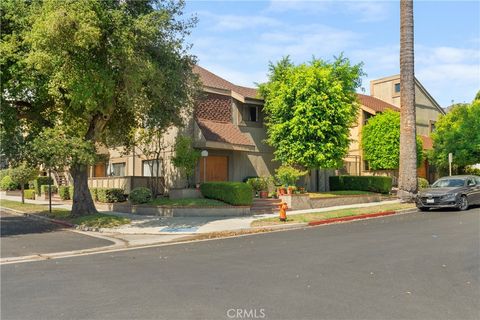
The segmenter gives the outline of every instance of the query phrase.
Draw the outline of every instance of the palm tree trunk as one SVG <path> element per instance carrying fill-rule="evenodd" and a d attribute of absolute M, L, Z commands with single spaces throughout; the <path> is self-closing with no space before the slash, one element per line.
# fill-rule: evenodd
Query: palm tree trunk
<path fill-rule="evenodd" d="M 415 94 L 414 61 L 414 32 L 413 9 L 413 0 L 400 0 L 400 77 L 401 91 L 400 95 L 401 103 L 401 109 L 400 113 L 401 117 L 400 154 L 399 177 L 399 191 L 398 196 L 405 201 L 412 201 L 417 189 L 417 174 L 416 133 Z"/>

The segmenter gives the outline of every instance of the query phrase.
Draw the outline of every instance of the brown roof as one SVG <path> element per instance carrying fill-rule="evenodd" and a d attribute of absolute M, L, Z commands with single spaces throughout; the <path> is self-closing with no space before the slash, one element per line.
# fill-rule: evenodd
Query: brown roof
<path fill-rule="evenodd" d="M 253 88 L 245 87 L 236 85 L 224 79 L 201 67 L 197 65 L 193 69 L 194 72 L 199 75 L 200 79 L 204 86 L 221 89 L 233 91 L 245 97 L 250 98 L 258 99 L 257 96 L 257 89 Z"/>
<path fill-rule="evenodd" d="M 197 119 L 198 125 L 203 135 L 207 141 L 211 141 L 227 143 L 231 144 L 240 145 L 254 146 L 254 145 L 250 138 L 245 134 L 235 125 L 231 123 L 225 122 L 219 122 L 202 119 Z"/>
<path fill-rule="evenodd" d="M 433 148 L 433 142 L 432 138 L 427 136 L 421 135 L 420 136 L 420 137 L 422 141 L 423 149 L 426 150 L 432 150 Z"/>
<path fill-rule="evenodd" d="M 361 104 L 377 112 L 382 112 L 386 110 L 386 109 L 390 109 L 396 111 L 401 110 L 397 107 L 384 101 L 374 97 L 366 95 L 361 94 L 357 94 L 358 99 Z"/>

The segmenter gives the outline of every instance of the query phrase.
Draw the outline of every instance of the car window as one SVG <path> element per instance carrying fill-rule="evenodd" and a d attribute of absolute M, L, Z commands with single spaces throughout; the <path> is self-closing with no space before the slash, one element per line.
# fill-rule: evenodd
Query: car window
<path fill-rule="evenodd" d="M 442 188 L 457 187 L 461 187 L 465 185 L 465 180 L 463 179 L 439 179 L 441 180 L 437 180 L 432 186 L 432 188 Z"/>
<path fill-rule="evenodd" d="M 475 177 L 475 178 L 477 185 L 480 185 L 480 177 Z"/>
<path fill-rule="evenodd" d="M 467 184 L 468 186 L 472 186 L 476 185 L 476 182 L 474 180 L 470 178 L 470 180 L 469 178 Z"/>

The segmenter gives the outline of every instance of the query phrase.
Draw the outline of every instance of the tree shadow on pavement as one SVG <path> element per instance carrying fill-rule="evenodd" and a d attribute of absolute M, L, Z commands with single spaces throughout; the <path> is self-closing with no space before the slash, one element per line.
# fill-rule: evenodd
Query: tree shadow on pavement
<path fill-rule="evenodd" d="M 42 233 L 54 231 L 65 227 L 58 225 L 52 223 L 40 221 L 32 219 L 25 217 L 7 214 L 6 215 L 3 211 L 0 216 L 0 237 L 6 237 L 10 236 L 30 234 L 37 233 Z"/>

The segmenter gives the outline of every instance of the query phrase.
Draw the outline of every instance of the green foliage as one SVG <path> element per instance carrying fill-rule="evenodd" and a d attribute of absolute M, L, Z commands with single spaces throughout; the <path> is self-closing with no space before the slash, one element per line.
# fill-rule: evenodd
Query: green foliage
<path fill-rule="evenodd" d="M 237 182 L 208 182 L 201 184 L 200 189 L 204 197 L 219 200 L 227 203 L 232 205 L 241 206 L 251 205 L 253 201 L 252 195 L 253 191 L 251 186 L 245 183 Z"/>
<path fill-rule="evenodd" d="M 0 181 L 6 176 L 10 175 L 10 169 L 2 169 L 4 170 L 0 170 Z"/>
<path fill-rule="evenodd" d="M 259 192 L 260 191 L 266 191 L 268 188 L 268 182 L 267 178 L 261 177 L 263 178 L 251 178 L 246 181 L 246 183 L 252 187 L 253 191 Z"/>
<path fill-rule="evenodd" d="M 470 174 L 480 176 L 480 168 L 477 168 L 469 166 L 470 167 L 466 167 L 464 171 L 465 171 L 466 174 Z"/>
<path fill-rule="evenodd" d="M 354 190 L 375 192 L 382 193 L 389 193 L 392 187 L 392 178 L 384 176 L 330 176 L 329 179 L 330 186 L 330 190 L 334 191 L 341 190 Z"/>
<path fill-rule="evenodd" d="M 36 194 L 41 194 L 41 186 L 43 185 L 47 185 L 50 183 L 52 186 L 53 184 L 53 179 L 47 176 L 40 176 L 33 180 L 33 184 Z"/>
<path fill-rule="evenodd" d="M 39 173 L 37 169 L 32 167 L 27 166 L 24 162 L 20 165 L 10 170 L 10 176 L 12 180 L 16 183 L 20 185 L 24 185 L 28 184 L 30 180 L 34 179 L 38 174 Z"/>
<path fill-rule="evenodd" d="M 13 181 L 11 177 L 7 175 L 0 181 L 0 189 L 3 191 L 11 191 L 19 189 L 19 184 Z"/>
<path fill-rule="evenodd" d="M 281 60 L 276 65 L 270 64 L 269 81 L 260 86 L 260 93 L 265 100 L 264 110 L 266 114 L 267 142 L 275 148 L 274 157 L 283 164 L 302 166 L 309 169 L 318 168 L 334 168 L 340 166 L 344 158 L 348 154 L 350 128 L 356 121 L 358 109 L 356 90 L 361 84 L 362 69 L 361 64 L 352 66 L 347 58 L 341 56 L 332 62 L 315 59 L 308 63 L 294 65 L 288 57 Z"/>
<path fill-rule="evenodd" d="M 438 167 L 443 169 L 448 168 L 448 154 L 453 153 L 453 165 L 457 168 L 463 168 L 480 162 L 480 100 L 475 100 L 469 105 L 460 105 L 453 108 L 445 115 L 440 116 L 435 125 L 435 130 L 432 134 L 434 148 L 430 154 L 430 160 Z"/>
<path fill-rule="evenodd" d="M 125 199 L 124 190 L 120 188 L 98 188 L 97 191 L 98 202 L 109 203 L 121 202 L 125 201 Z"/>
<path fill-rule="evenodd" d="M 308 173 L 308 171 L 302 171 L 297 169 L 290 166 L 282 166 L 275 170 L 276 172 L 275 178 L 279 181 L 281 185 L 288 186 L 294 186 L 296 183 L 300 178 Z"/>
<path fill-rule="evenodd" d="M 74 195 L 74 187 L 75 186 L 71 185 L 67 188 L 69 188 L 69 193 L 70 199 L 72 199 L 73 201 Z M 95 200 L 94 198 L 93 200 Z"/>
<path fill-rule="evenodd" d="M 24 192 L 24 198 L 27 199 L 35 200 L 35 190 L 33 189 L 25 189 Z"/>
<path fill-rule="evenodd" d="M 69 187 L 67 186 L 59 186 L 58 189 L 58 193 L 61 199 L 64 200 L 70 200 L 71 198 L 70 199 Z"/>
<path fill-rule="evenodd" d="M 400 145 L 400 113 L 392 110 L 387 110 L 382 113 L 376 115 L 368 120 L 367 124 L 362 129 L 362 134 L 361 141 L 363 152 L 364 160 L 368 161 L 370 170 L 381 170 L 396 169 L 399 167 Z M 421 138 L 417 136 L 417 166 L 421 165 L 423 158 L 422 143 Z"/>
<path fill-rule="evenodd" d="M 45 194 L 49 192 L 48 189 L 49 191 L 49 185 L 41 185 L 41 194 Z M 57 186 L 53 185 L 51 185 L 51 190 L 52 194 L 57 193 L 58 191 Z"/>
<path fill-rule="evenodd" d="M 190 177 L 193 176 L 196 165 L 201 155 L 200 151 L 193 148 L 192 145 L 192 140 L 188 137 L 179 135 L 176 140 L 175 147 L 175 154 L 172 158 L 172 162 L 174 166 L 182 170 L 185 175 L 187 179 L 187 183 L 191 182 L 190 181 Z"/>
<path fill-rule="evenodd" d="M 93 200 L 94 201 L 98 201 L 98 188 L 89 188 L 91 196 Z"/>
<path fill-rule="evenodd" d="M 423 178 L 420 177 L 416 179 L 418 179 L 418 185 L 419 189 L 424 189 L 429 187 L 429 183 L 428 180 L 427 180 Z"/>
<path fill-rule="evenodd" d="M 92 163 L 96 146 L 103 144 L 109 146 L 125 146 L 128 150 L 134 142 L 134 131 L 138 128 L 152 128 L 160 130 L 175 125 L 182 125 L 183 116 L 192 110 L 194 97 L 199 87 L 198 77 L 192 71 L 197 59 L 189 53 L 185 39 L 196 22 L 196 18 L 182 18 L 184 1 L 120 1 L 86 0 L 79 1 L 49 0 L 40 1 L 2 0 L 1 5 L 1 30 L 0 65 L 2 84 L 0 127 L 0 145 L 9 160 L 18 161 L 24 159 L 34 162 L 41 162 L 49 168 L 60 167 L 66 163 L 71 169 L 73 178 L 81 176 L 83 182 L 87 175 L 86 166 Z M 77 191 L 82 194 L 86 191 L 86 184 L 82 182 Z M 71 212 L 79 214 L 75 202 Z M 89 208 L 86 213 L 90 213 L 95 208 Z"/>
<path fill-rule="evenodd" d="M 136 204 L 140 204 L 147 203 L 152 200 L 152 192 L 149 188 L 143 187 L 137 187 L 139 188 L 134 188 L 130 193 L 128 197 L 131 203 Z"/>

